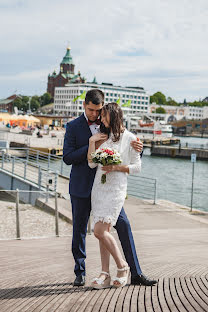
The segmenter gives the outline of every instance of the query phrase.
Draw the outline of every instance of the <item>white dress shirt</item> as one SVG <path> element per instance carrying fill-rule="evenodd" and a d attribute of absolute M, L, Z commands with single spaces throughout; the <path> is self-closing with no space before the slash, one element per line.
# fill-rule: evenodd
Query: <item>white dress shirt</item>
<path fill-rule="evenodd" d="M 92 125 L 89 125 L 90 131 L 91 129 L 92 135 L 93 135 L 99 132 L 100 125 L 95 124 L 97 123 L 92 123 Z M 86 114 L 84 110 L 84 115 L 88 123 L 88 116 L 87 118 Z"/>

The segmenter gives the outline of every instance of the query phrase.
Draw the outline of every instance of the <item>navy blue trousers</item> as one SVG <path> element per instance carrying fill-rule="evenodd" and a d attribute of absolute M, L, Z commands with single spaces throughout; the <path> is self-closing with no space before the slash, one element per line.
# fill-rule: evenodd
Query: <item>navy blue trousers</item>
<path fill-rule="evenodd" d="M 82 198 L 76 197 L 71 195 L 72 210 L 73 220 L 73 229 L 72 248 L 72 252 L 75 262 L 75 266 L 74 271 L 76 276 L 85 275 L 86 244 L 85 243 L 87 230 L 87 226 L 91 210 L 91 197 L 87 198 Z M 136 250 L 132 233 L 130 224 L 125 212 L 123 208 L 122 208 L 115 227 L 117 231 L 121 244 L 126 260 L 130 268 L 132 277 L 138 275 L 136 274 L 141 274 L 141 270 L 137 256 Z"/>

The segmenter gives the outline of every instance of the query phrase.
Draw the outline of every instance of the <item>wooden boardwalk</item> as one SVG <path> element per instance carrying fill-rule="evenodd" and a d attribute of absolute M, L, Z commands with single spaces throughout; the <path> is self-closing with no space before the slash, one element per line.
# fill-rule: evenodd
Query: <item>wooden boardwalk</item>
<path fill-rule="evenodd" d="M 71 253 L 71 237 L 51 238 L 14 241 L 0 241 L 0 312 L 33 312 L 102 311 L 134 311 L 157 312 L 162 311 L 193 312 L 208 311 L 208 250 L 207 246 L 208 238 L 208 215 L 189 215 L 187 211 L 179 209 L 173 205 L 166 208 L 164 202 L 155 206 L 143 201 L 130 197 L 126 202 L 125 208 L 130 219 L 141 266 L 145 274 L 153 278 L 159 279 L 158 285 L 150 287 L 128 285 L 122 289 L 92 290 L 89 286 L 91 279 L 99 273 L 99 267 L 100 263 L 98 251 L 98 243 L 92 234 L 87 236 L 87 259 L 86 263 L 87 273 L 86 286 L 81 288 L 73 287 L 72 283 L 74 279 L 73 268 L 73 259 Z M 111 275 L 116 274 L 116 267 L 111 260 Z"/>

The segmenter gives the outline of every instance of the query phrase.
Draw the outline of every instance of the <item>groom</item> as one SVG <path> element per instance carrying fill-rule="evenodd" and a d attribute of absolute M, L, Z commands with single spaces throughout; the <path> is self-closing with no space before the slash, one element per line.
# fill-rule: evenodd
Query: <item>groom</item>
<path fill-rule="evenodd" d="M 79 117 L 67 124 L 67 126 L 64 140 L 63 155 L 63 159 L 66 164 L 72 166 L 70 177 L 69 190 L 71 199 L 73 220 L 73 228 L 72 251 L 75 262 L 75 266 L 74 270 L 76 277 L 74 282 L 74 286 L 83 286 L 85 283 L 85 258 L 86 260 L 85 242 L 87 230 L 87 225 L 91 210 L 91 192 L 96 171 L 96 168 L 92 169 L 88 166 L 87 157 L 89 138 L 94 134 L 98 132 L 98 128 L 100 112 L 104 103 L 104 93 L 98 89 L 92 89 L 87 92 L 84 104 L 84 113 Z M 127 261 L 131 271 L 131 284 L 136 285 L 142 285 L 149 286 L 154 285 L 157 281 L 148 279 L 142 272 L 139 264 L 129 221 L 123 208 L 122 209 L 115 226 L 117 231 L 126 260 Z M 143 145 L 136 141 L 132 141 L 132 147 L 141 152 Z"/>

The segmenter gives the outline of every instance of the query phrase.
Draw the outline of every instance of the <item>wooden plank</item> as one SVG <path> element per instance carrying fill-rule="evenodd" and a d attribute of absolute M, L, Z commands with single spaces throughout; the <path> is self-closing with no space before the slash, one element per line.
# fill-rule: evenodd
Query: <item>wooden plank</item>
<path fill-rule="evenodd" d="M 196 293 L 200 298 L 206 305 L 207 307 L 207 311 L 208 309 L 208 291 L 206 295 L 206 292 L 205 294 L 199 283 L 198 284 L 196 278 L 190 278 L 190 281 L 194 289 L 194 290 Z"/>
<path fill-rule="evenodd" d="M 130 309 L 128 309 L 132 312 L 137 312 L 137 304 L 138 296 L 140 288 L 140 286 L 139 285 L 135 285 L 133 290 L 130 304 Z"/>
<path fill-rule="evenodd" d="M 187 278 L 183 281 L 185 281 L 186 285 L 187 288 L 191 297 L 195 302 L 198 307 L 199 307 L 198 309 L 200 312 L 200 309 L 203 311 L 207 312 L 207 304 L 202 300 L 198 294 L 199 293 L 195 290 L 197 289 L 199 292 L 199 288 L 194 288 L 193 285 L 193 284 L 189 278 Z"/>
<path fill-rule="evenodd" d="M 175 305 L 178 312 L 187 312 L 187 310 L 183 302 L 184 301 L 181 301 L 179 296 L 178 295 L 176 291 L 175 285 L 174 278 L 170 278 L 169 281 L 169 289 L 171 297 Z"/>
<path fill-rule="evenodd" d="M 133 296 L 134 287 L 135 286 L 131 285 L 127 287 L 129 288 L 128 289 L 125 296 L 123 304 L 123 311 L 128 311 L 130 310 L 131 302 L 132 294 Z"/>
<path fill-rule="evenodd" d="M 67 293 L 67 291 L 71 291 L 72 285 L 71 283 L 67 283 L 67 278 L 66 280 L 62 280 L 60 283 L 60 279 L 57 283 L 54 283 L 51 285 L 52 287 L 53 288 L 49 289 L 50 291 L 47 290 L 47 292 L 42 294 L 42 298 L 33 306 L 30 307 L 29 312 L 35 311 L 36 312 L 43 311 L 44 308 L 48 307 L 53 306 L 54 303 L 60 298 L 60 294 Z"/>
<path fill-rule="evenodd" d="M 160 279 L 158 283 L 158 299 L 161 310 L 166 312 L 171 311 L 168 306 L 166 302 L 166 300 L 164 294 L 164 280 L 162 279 Z"/>
<path fill-rule="evenodd" d="M 121 288 L 119 289 L 115 289 L 115 291 L 109 303 L 107 311 L 110 312 L 114 311 L 115 309 L 118 298 L 122 290 Z"/>
<path fill-rule="evenodd" d="M 110 288 L 106 289 L 105 288 L 99 296 L 98 301 L 97 299 L 96 303 L 92 309 L 92 312 L 99 312 L 101 307 L 101 306 L 106 304 L 106 298 L 110 290 Z"/>
<path fill-rule="evenodd" d="M 150 286 L 149 286 L 145 287 L 144 301 L 145 305 L 145 311 L 152 312 L 154 312 L 152 302 L 152 287 Z"/>
<path fill-rule="evenodd" d="M 195 281 L 200 288 L 201 290 L 205 296 L 205 298 L 207 298 L 208 300 L 208 291 L 206 287 L 204 285 L 201 278 L 200 277 L 196 277 L 195 280 Z"/>
<path fill-rule="evenodd" d="M 158 312 L 162 311 L 161 308 L 159 301 L 158 294 L 158 284 L 155 285 L 155 286 L 151 288 L 151 294 L 152 302 L 153 310 L 156 312 L 156 311 Z"/>
<path fill-rule="evenodd" d="M 31 283 L 26 283 L 25 282 L 25 286 L 21 286 L 24 285 L 24 284 L 23 280 L 21 283 L 22 284 L 17 284 L 15 288 L 11 288 L 5 296 L 5 300 L 2 300 L 1 303 L 3 307 L 1 308 L 1 312 L 7 312 L 10 308 L 11 306 L 13 310 L 13 308 L 23 304 L 24 302 L 28 300 L 28 297 L 31 293 L 32 288 Z M 37 282 L 37 286 L 42 284 L 44 282 L 40 280 L 38 284 Z"/>
<path fill-rule="evenodd" d="M 76 300 L 76 299 L 84 293 L 89 288 L 81 287 L 73 287 L 73 285 L 71 285 L 70 288 L 65 288 L 63 294 L 63 295 L 57 297 L 58 300 L 53 301 L 55 302 L 50 302 L 50 303 L 43 311 L 53 312 L 68 311 L 71 304 L 69 303 L 72 303 L 72 307 Z"/>
<path fill-rule="evenodd" d="M 181 290 L 182 288 L 183 295 L 189 303 L 194 311 L 199 312 L 204 312 L 203 307 L 202 309 L 194 299 L 189 291 L 189 288 L 188 290 L 187 285 L 185 279 L 180 278 Z"/>
<path fill-rule="evenodd" d="M 116 291 L 116 290 L 113 286 L 109 291 L 105 298 L 105 302 L 104 300 L 100 308 L 100 312 L 106 312 L 110 303 L 110 302 L 112 299 Z"/>
<path fill-rule="evenodd" d="M 56 281 L 46 282 L 45 284 L 43 280 L 42 283 L 39 285 L 33 285 L 30 289 L 28 293 L 23 295 L 23 298 L 25 298 L 25 300 L 20 301 L 20 304 L 16 305 L 16 303 L 14 304 L 15 312 L 20 312 L 33 311 L 34 308 L 38 306 L 40 302 L 45 300 L 47 295 L 50 295 L 52 286 L 53 285 L 57 282 Z"/>

